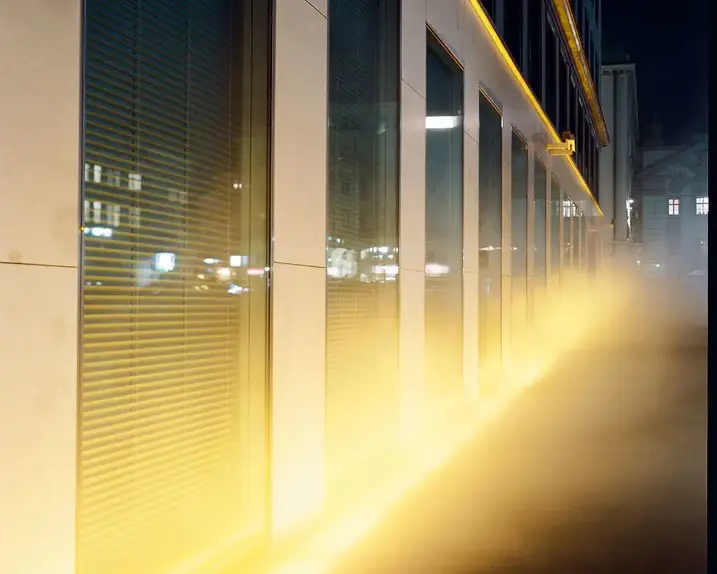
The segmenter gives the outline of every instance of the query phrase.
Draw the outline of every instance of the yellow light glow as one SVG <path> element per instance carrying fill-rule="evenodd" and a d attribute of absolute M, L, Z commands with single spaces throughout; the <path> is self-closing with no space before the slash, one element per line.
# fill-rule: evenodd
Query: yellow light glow
<path fill-rule="evenodd" d="M 492 22 L 478 0 L 469 0 L 469 2 L 503 60 L 543 123 L 554 144 L 562 141 L 552 123 L 528 85 L 509 52 L 494 27 Z M 604 215 L 590 188 L 571 157 L 565 157 L 567 162 L 579 183 L 594 205 L 600 217 Z"/>
<path fill-rule="evenodd" d="M 374 458 L 371 469 L 362 464 L 357 466 L 351 476 L 356 483 L 368 482 L 358 496 L 353 486 L 345 486 L 342 496 L 335 496 L 326 504 L 321 520 L 295 535 L 293 543 L 287 546 L 279 542 L 273 555 L 262 567 L 249 571 L 270 574 L 324 574 L 331 571 L 338 559 L 376 528 L 396 504 L 451 458 L 491 421 L 500 416 L 525 389 L 541 380 L 555 362 L 585 340 L 585 336 L 611 321 L 619 306 L 614 304 L 614 291 L 601 291 L 597 288 L 586 289 L 587 280 L 584 274 L 565 272 L 559 293 L 541 299 L 541 321 L 512 335 L 515 347 L 509 371 L 500 379 L 499 392 L 490 397 L 471 400 L 452 394 L 440 399 L 430 401 L 420 424 L 414 426 L 409 439 L 389 456 Z M 616 289 L 619 282 L 611 281 L 611 288 Z M 346 444 L 347 450 L 352 450 L 355 445 Z"/>

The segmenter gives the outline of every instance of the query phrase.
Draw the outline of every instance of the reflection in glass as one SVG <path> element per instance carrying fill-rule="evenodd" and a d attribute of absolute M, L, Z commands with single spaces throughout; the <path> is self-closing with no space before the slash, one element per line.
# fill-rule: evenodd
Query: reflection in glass
<path fill-rule="evenodd" d="M 267 336 L 267 235 L 270 12 L 265 2 L 249 0 L 175 3 L 86 1 L 84 187 L 85 223 L 92 226 L 84 236 L 79 443 L 78 560 L 81 571 L 108 574 L 169 571 L 265 527 Z"/>
<path fill-rule="evenodd" d="M 399 120 L 398 1 L 329 0 L 329 161 L 327 243 L 327 452 L 330 472 L 348 471 L 362 453 L 372 451 L 377 442 L 387 442 L 390 422 L 396 420 L 394 394 L 396 389 L 398 298 L 398 124 Z"/>
<path fill-rule="evenodd" d="M 551 232 L 551 245 L 550 249 L 551 273 L 554 277 L 559 277 L 560 273 L 561 255 L 560 233 L 561 219 L 561 192 L 559 184 L 555 178 L 551 178 L 551 189 L 550 193 L 551 211 L 550 209 L 551 216 L 550 220 Z"/>
<path fill-rule="evenodd" d="M 511 311 L 513 327 L 513 333 L 519 334 L 524 326 L 527 315 L 527 293 L 528 289 L 527 272 L 528 244 L 528 152 L 526 142 L 513 130 L 511 144 L 511 298 Z"/>
<path fill-rule="evenodd" d="M 462 71 L 429 30 L 427 53 L 427 118 L 451 118 L 451 122 L 432 124 L 427 121 L 426 141 L 426 373 L 429 389 L 438 391 L 450 384 L 460 389 L 462 382 L 462 252 L 463 230 L 463 123 L 462 110 L 463 82 Z"/>
<path fill-rule="evenodd" d="M 545 166 L 540 162 L 539 158 L 535 156 L 534 165 L 534 215 L 533 278 L 533 303 L 536 307 L 541 304 L 544 298 L 547 277 L 546 244 L 546 223 L 547 209 L 546 194 L 547 178 Z"/>
<path fill-rule="evenodd" d="M 481 91 L 479 103 L 479 254 L 479 371 L 482 383 L 485 383 L 491 372 L 501 364 L 502 332 L 502 149 L 502 118 L 499 112 L 485 95 Z"/>

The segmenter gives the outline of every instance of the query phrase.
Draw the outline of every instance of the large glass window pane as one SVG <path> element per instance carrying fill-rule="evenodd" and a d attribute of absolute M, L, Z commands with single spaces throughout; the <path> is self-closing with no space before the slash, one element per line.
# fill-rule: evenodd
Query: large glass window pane
<path fill-rule="evenodd" d="M 573 78 L 570 78 L 568 96 L 569 102 L 568 131 L 570 131 L 574 137 L 576 142 L 576 146 L 577 148 L 578 134 L 578 128 L 577 124 L 578 118 L 577 90 Z"/>
<path fill-rule="evenodd" d="M 496 20 L 496 0 L 480 0 L 480 2 L 484 8 L 487 14 L 491 19 L 494 23 Z"/>
<path fill-rule="evenodd" d="M 362 453 L 370 453 L 379 442 L 387 443 L 395 413 L 398 301 L 397 297 L 398 255 L 399 58 L 398 0 L 330 0 L 328 93 L 329 101 L 329 162 L 327 241 L 327 453 L 330 473 L 348 472 Z"/>
<path fill-rule="evenodd" d="M 546 229 L 547 207 L 546 196 L 547 176 L 545 167 L 536 156 L 534 162 L 534 244 L 533 251 L 534 255 L 533 262 L 533 301 L 536 309 L 543 302 L 547 278 L 546 261 Z"/>
<path fill-rule="evenodd" d="M 559 65 L 559 75 L 558 80 L 559 86 L 558 95 L 559 117 L 559 122 L 558 129 L 561 136 L 566 131 L 570 130 L 568 123 L 570 105 L 568 93 L 568 70 L 566 62 L 566 55 L 560 50 Z"/>
<path fill-rule="evenodd" d="M 462 259 L 463 219 L 463 118 L 462 107 L 463 83 L 462 71 L 433 35 L 428 31 L 427 54 L 426 191 L 426 372 L 429 388 L 433 391 L 442 391 L 447 386 L 458 389 L 462 384 Z"/>
<path fill-rule="evenodd" d="M 561 212 L 561 192 L 559 184 L 555 178 L 551 178 L 551 190 L 550 194 L 551 208 L 551 244 L 550 248 L 551 260 L 551 274 L 556 277 L 559 277 L 560 271 L 561 252 L 560 235 L 560 229 L 562 213 Z"/>
<path fill-rule="evenodd" d="M 267 390 L 267 240 L 269 163 L 271 15 L 267 2 L 247 0 L 125 1 L 85 1 L 84 116 L 84 162 L 93 167 L 83 186 L 85 206 L 82 276 L 82 320 L 79 411 L 78 539 L 77 558 L 79 571 L 118 574 L 173 571 L 265 529 Z"/>
<path fill-rule="evenodd" d="M 479 103 L 479 276 L 479 370 L 482 388 L 501 365 L 502 331 L 502 118 L 499 111 L 485 95 L 481 92 Z"/>
<path fill-rule="evenodd" d="M 547 34 L 546 38 L 545 71 L 545 98 L 547 115 L 555 126 L 558 127 L 558 47 L 555 29 L 549 19 L 545 27 Z"/>
<path fill-rule="evenodd" d="M 528 210 L 528 153 L 527 144 L 517 132 L 512 131 L 511 160 L 511 253 L 511 290 L 512 294 L 511 311 L 513 320 L 514 334 L 520 334 L 524 326 L 527 315 L 527 291 L 528 287 L 527 274 L 528 234 L 527 220 Z"/>
<path fill-rule="evenodd" d="M 545 102 L 543 91 L 543 38 L 545 23 L 543 9 L 543 2 L 540 0 L 533 0 L 527 3 L 528 13 L 528 76 L 529 84 L 538 101 L 544 104 Z"/>
<path fill-rule="evenodd" d="M 504 12 L 504 23 L 503 36 L 508 50 L 519 69 L 523 70 L 523 56 L 522 52 L 524 39 L 523 30 L 524 5 L 522 0 L 503 0 Z"/>

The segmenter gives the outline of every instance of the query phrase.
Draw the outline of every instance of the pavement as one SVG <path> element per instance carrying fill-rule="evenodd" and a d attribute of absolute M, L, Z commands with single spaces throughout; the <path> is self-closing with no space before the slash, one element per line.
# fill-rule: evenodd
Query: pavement
<path fill-rule="evenodd" d="M 332 574 L 457 573 L 526 574 L 568 573 L 585 574 L 701 574 L 707 572 L 707 308 L 653 283 L 643 287 L 610 328 L 595 334 L 560 360 L 541 381 L 524 391 L 504 413 L 485 428 L 446 465 L 434 473 L 391 511 L 380 525 L 336 562 Z"/>

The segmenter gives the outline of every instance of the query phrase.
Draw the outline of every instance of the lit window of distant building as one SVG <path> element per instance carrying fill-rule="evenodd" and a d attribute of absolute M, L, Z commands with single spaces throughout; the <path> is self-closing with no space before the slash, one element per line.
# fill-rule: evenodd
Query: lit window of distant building
<path fill-rule="evenodd" d="M 709 197 L 697 197 L 696 200 L 696 215 L 708 215 L 709 207 Z"/>
<path fill-rule="evenodd" d="M 98 201 L 94 201 L 92 206 L 93 208 L 93 218 L 94 222 L 98 224 L 102 223 L 102 203 Z"/>
<path fill-rule="evenodd" d="M 140 208 L 136 207 L 131 207 L 129 211 L 129 222 L 131 226 L 136 228 L 140 227 Z"/>
<path fill-rule="evenodd" d="M 102 177 L 102 166 L 95 164 L 93 170 L 93 175 L 94 175 L 93 179 L 95 183 L 101 183 Z"/>
<path fill-rule="evenodd" d="M 89 221 L 90 217 L 90 204 L 89 200 L 84 200 L 83 221 L 84 222 L 85 222 Z"/>
<path fill-rule="evenodd" d="M 573 208 L 574 206 L 571 201 L 567 200 L 563 200 L 563 217 L 565 218 L 569 218 L 572 216 L 573 212 Z"/>
<path fill-rule="evenodd" d="M 111 224 L 115 227 L 119 227 L 120 223 L 120 209 L 121 209 L 119 204 L 114 204 L 110 206 L 110 210 Z"/>
<path fill-rule="evenodd" d="M 129 174 L 128 186 L 130 190 L 139 191 L 142 189 L 142 175 L 134 173 Z"/>
<path fill-rule="evenodd" d="M 110 185 L 119 187 L 121 184 L 121 175 L 119 170 L 109 169 L 107 176 L 107 183 Z"/>
<path fill-rule="evenodd" d="M 675 216 L 679 215 L 679 204 L 680 200 L 677 198 L 669 198 L 668 201 L 668 215 Z"/>
<path fill-rule="evenodd" d="M 92 168 L 90 164 L 85 162 L 84 167 L 84 181 L 86 182 L 90 182 L 92 177 Z"/>

